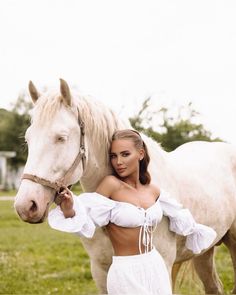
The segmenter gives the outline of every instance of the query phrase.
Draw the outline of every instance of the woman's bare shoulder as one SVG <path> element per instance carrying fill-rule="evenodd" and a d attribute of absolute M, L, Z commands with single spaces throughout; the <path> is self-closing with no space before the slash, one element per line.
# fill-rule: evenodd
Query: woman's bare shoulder
<path fill-rule="evenodd" d="M 104 183 L 102 184 L 111 185 L 120 186 L 120 180 L 116 177 L 113 175 L 107 175 L 107 177 L 106 175 L 100 183 L 100 184 Z"/>
<path fill-rule="evenodd" d="M 152 190 L 155 196 L 159 197 L 160 193 L 160 187 L 155 184 L 151 183 L 152 184 L 149 184 L 150 189 Z"/>
<path fill-rule="evenodd" d="M 109 176 L 105 176 L 98 186 L 96 190 L 96 192 L 107 197 L 110 197 L 115 191 L 119 189 L 121 185 L 119 179 L 112 175 L 107 175 Z"/>

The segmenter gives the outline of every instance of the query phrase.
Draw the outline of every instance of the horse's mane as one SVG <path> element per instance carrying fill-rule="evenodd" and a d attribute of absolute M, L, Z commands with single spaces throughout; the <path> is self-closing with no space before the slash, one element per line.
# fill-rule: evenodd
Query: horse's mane
<path fill-rule="evenodd" d="M 74 112 L 76 115 L 78 110 L 81 118 L 85 124 L 85 131 L 89 136 L 94 144 L 99 145 L 103 145 L 106 147 L 110 145 L 110 140 L 115 130 L 126 127 L 130 127 L 129 122 L 123 123 L 113 111 L 99 101 L 90 96 L 83 96 L 73 95 L 73 106 L 67 110 Z M 41 126 L 52 120 L 52 119 L 60 109 L 64 103 L 61 95 L 57 92 L 51 92 L 53 91 L 47 93 L 40 97 L 35 106 L 33 110 L 31 120 L 37 125 Z"/>
<path fill-rule="evenodd" d="M 94 144 L 103 144 L 110 145 L 110 141 L 113 134 L 115 130 L 122 128 L 126 125 L 126 128 L 129 123 L 124 124 L 112 110 L 100 102 L 94 99 L 90 96 L 80 96 L 77 100 L 77 105 L 82 119 L 85 123 L 86 132 L 90 135 L 93 140 Z"/>

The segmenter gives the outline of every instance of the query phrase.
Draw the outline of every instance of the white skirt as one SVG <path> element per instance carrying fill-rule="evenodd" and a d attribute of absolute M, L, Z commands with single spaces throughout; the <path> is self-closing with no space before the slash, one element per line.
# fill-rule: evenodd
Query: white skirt
<path fill-rule="evenodd" d="M 125 294 L 130 295 L 138 295 L 136 294 L 145 295 L 171 295 L 172 293 L 171 289 L 171 285 L 169 275 L 165 263 L 162 257 L 154 247 L 150 252 L 143 254 L 138 255 L 120 256 L 113 256 L 113 260 L 108 272 L 107 281 L 107 286 L 108 294 L 115 295 L 121 295 Z"/>

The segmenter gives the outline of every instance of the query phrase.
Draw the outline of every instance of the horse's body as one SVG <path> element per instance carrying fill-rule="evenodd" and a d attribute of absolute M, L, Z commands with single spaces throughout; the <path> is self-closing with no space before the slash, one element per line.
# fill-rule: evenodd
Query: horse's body
<path fill-rule="evenodd" d="M 68 86 L 65 82 L 61 80 L 61 94 L 41 96 L 35 107 L 32 124 L 28 131 L 26 136 L 29 146 L 29 154 L 25 168 L 25 172 L 53 181 L 63 176 L 72 164 L 78 151 L 81 133 L 77 120 L 77 107 L 85 126 L 85 138 L 86 162 L 84 170 L 80 163 L 69 181 L 74 184 L 79 178 L 84 191 L 95 191 L 98 184 L 104 176 L 110 173 L 108 152 L 111 136 L 115 130 L 130 127 L 128 123 L 121 122 L 113 113 L 104 106 L 85 98 L 71 98 Z M 214 244 L 224 241 L 230 251 L 235 270 L 236 266 L 236 148 L 229 144 L 221 143 L 194 142 L 183 145 L 174 151 L 167 153 L 152 139 L 142 135 L 150 154 L 150 171 L 153 183 L 166 190 L 186 207 L 189 208 L 197 222 L 210 226 L 218 233 Z M 177 236 L 168 230 L 168 221 L 165 217 L 156 229 L 154 236 L 154 244 L 163 256 L 170 272 L 174 262 L 180 262 L 193 258 L 195 267 L 205 287 L 206 293 L 219 294 L 223 292 L 220 281 L 215 270 L 213 258 L 214 246 L 197 256 L 184 247 L 185 238 Z M 55 191 L 48 187 L 23 179 L 16 197 L 15 208 L 22 219 L 31 223 L 41 222 L 45 219 L 49 205 L 53 200 Z M 90 258 L 92 275 L 102 293 L 106 293 L 106 275 L 111 262 L 113 251 L 110 241 L 103 228 L 98 228 L 92 239 L 80 238 Z M 30 90 L 33 100 L 37 100 L 38 94 L 35 88 L 31 85 Z M 233 291 L 236 293 L 236 286 Z"/>

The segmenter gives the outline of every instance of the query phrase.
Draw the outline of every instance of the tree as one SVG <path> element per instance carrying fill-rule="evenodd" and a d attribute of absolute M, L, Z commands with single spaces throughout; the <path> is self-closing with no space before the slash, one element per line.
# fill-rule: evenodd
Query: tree
<path fill-rule="evenodd" d="M 197 122 L 198 117 L 199 113 L 192 108 L 192 103 L 188 103 L 188 105 L 179 107 L 178 111 L 175 115 L 171 114 L 171 110 L 163 107 L 156 111 L 151 110 L 150 97 L 144 101 L 140 110 L 137 115 L 135 115 L 129 119 L 132 126 L 137 130 L 142 132 L 151 137 L 156 141 L 161 144 L 163 148 L 167 151 L 171 151 L 175 149 L 182 144 L 192 141 L 200 140 L 207 141 L 223 141 L 219 138 L 213 138 L 212 133 L 204 128 L 203 124 Z M 153 122 L 159 122 L 157 127 L 154 130 L 153 124 L 157 125 Z"/>
<path fill-rule="evenodd" d="M 26 130 L 30 123 L 30 117 L 29 112 L 33 105 L 25 100 L 26 94 L 20 94 L 16 102 L 13 106 L 11 112 L 4 109 L 0 109 L 1 122 L 0 123 L 0 150 L 5 151 L 16 151 L 16 157 L 10 159 L 12 166 L 16 168 L 20 165 L 24 164 L 26 160 L 27 156 L 27 150 L 24 139 L 24 135 Z"/>

